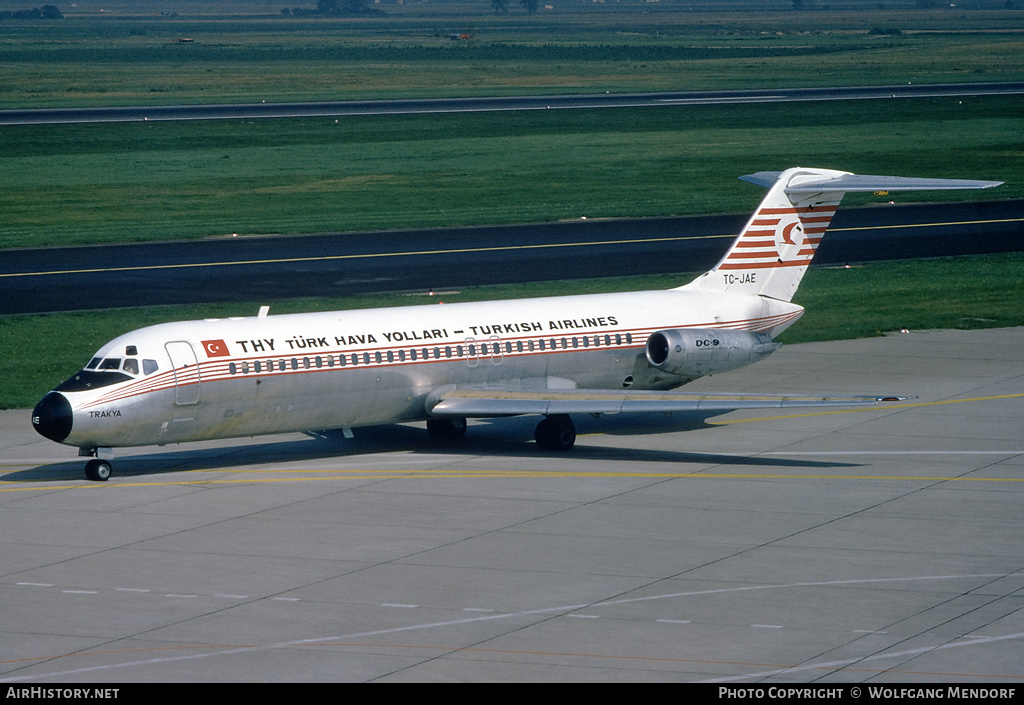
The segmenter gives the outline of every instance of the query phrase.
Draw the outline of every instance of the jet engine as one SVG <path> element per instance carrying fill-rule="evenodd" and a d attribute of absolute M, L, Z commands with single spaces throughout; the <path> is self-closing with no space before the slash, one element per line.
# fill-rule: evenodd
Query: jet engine
<path fill-rule="evenodd" d="M 665 372 L 691 379 L 736 369 L 761 360 L 779 348 L 781 344 L 773 342 L 768 334 L 749 331 L 722 329 L 667 329 L 650 334 L 645 347 L 645 354 L 650 365 Z"/>

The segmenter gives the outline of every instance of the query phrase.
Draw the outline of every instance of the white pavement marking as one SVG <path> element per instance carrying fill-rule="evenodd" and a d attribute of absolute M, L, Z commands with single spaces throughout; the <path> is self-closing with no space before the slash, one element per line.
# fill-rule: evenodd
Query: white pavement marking
<path fill-rule="evenodd" d="M 0 678 L 0 683 L 53 678 L 62 678 L 115 669 L 191 660 L 242 653 L 262 651 L 335 641 L 342 642 L 353 639 L 505 619 L 545 615 L 559 612 L 570 613 L 580 609 L 690 596 L 814 586 L 831 586 L 963 579 L 1019 577 L 1024 575 L 1019 573 L 969 574 L 808 582 L 727 588 L 673 593 L 635 598 L 626 598 L 595 603 L 570 605 L 403 626 L 343 635 L 320 637 L 254 646 L 245 646 L 180 656 L 164 657 L 87 667 L 47 673 Z M 1024 638 L 1024 632 L 1000 637 L 982 638 L 931 647 L 831 662 L 824 662 L 758 673 L 724 677 L 702 682 L 723 682 L 824 668 L 842 667 L 854 663 L 925 653 L 929 651 Z M 89 655 L 87 651 L 75 655 Z"/>
<path fill-rule="evenodd" d="M 1024 631 L 999 637 L 981 638 L 907 650 L 839 660 L 835 661 L 811 663 L 799 666 L 755 673 L 750 673 L 705 680 L 697 682 L 706 683 L 727 682 L 767 677 L 785 674 L 793 674 L 810 670 L 831 669 L 842 668 L 849 665 L 865 663 L 892 658 L 902 658 L 947 649 L 968 646 L 974 646 L 978 644 L 1019 639 L 1024 639 Z"/>

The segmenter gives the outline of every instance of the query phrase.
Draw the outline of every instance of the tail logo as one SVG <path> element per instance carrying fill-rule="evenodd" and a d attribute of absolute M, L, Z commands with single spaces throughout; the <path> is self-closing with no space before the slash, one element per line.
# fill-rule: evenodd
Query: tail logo
<path fill-rule="evenodd" d="M 791 219 L 781 219 L 775 231 L 775 246 L 781 261 L 786 262 L 794 260 L 804 247 L 804 232 L 799 218 L 794 215 Z"/>

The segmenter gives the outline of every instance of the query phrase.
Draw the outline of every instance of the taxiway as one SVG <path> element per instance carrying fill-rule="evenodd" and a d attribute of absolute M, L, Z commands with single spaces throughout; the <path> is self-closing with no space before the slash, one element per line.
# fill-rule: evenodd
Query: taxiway
<path fill-rule="evenodd" d="M 528 417 L 473 424 L 461 445 L 436 445 L 416 426 L 358 430 L 355 440 L 297 435 L 121 451 L 109 483 L 87 483 L 72 450 L 35 435 L 27 411 L 0 411 L 0 683 L 199 681 L 641 681 L 795 682 L 1024 681 L 1024 538 L 1019 507 L 1024 496 L 1024 329 L 1017 329 L 919 332 L 862 340 L 787 346 L 762 364 L 689 385 L 691 390 L 917 394 L 919 399 L 855 411 L 778 414 L 735 412 L 706 420 L 663 416 L 577 420 L 580 436 L 574 452 L 556 456 L 535 451 Z"/>
<path fill-rule="evenodd" d="M 1018 95 L 1024 92 L 1024 82 L 993 82 L 987 83 L 913 84 L 870 86 L 636 93 L 568 94 L 559 95 L 482 97 L 356 101 L 260 103 L 193 105 L 112 106 L 91 108 L 61 108 L 0 110 L 0 125 L 57 124 L 108 122 L 206 120 L 267 119 L 482 112 L 513 112 L 558 109 L 654 108 L 667 106 L 690 105 L 837 101 L 843 100 L 925 99 L 995 95 Z"/>
<path fill-rule="evenodd" d="M 495 284 L 704 271 L 717 263 L 750 215 L 741 214 L 666 218 L 585 220 L 524 225 L 290 236 L 224 238 L 192 241 L 5 250 L 0 261 L 0 315 L 24 313 L 224 301 L 263 302 L 292 297 L 344 296 L 377 292 L 419 292 Z M 815 266 L 881 260 L 1019 251 L 1024 245 L 1024 200 L 922 204 L 841 209 L 815 257 Z"/>

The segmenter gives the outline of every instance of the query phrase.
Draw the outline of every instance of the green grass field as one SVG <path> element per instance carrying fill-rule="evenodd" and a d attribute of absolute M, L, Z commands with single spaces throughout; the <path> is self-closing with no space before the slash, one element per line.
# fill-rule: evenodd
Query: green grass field
<path fill-rule="evenodd" d="M 518 12 L 495 16 L 488 2 L 380 3 L 381 17 L 341 19 L 285 19 L 278 4 L 213 2 L 176 5 L 144 1 L 97 4 L 96 0 L 63 7 L 67 19 L 60 22 L 7 22 L 2 24 L 0 108 L 351 99 L 541 93 L 617 92 L 765 87 L 1015 80 L 1023 78 L 1024 9 L 1005 9 L 1005 0 L 970 0 L 956 8 L 915 9 L 911 0 L 889 0 L 886 4 L 838 2 L 814 12 L 793 13 L 790 3 L 750 3 L 743 12 L 703 11 L 701 3 L 606 7 L 553 0 L 532 17 Z M 451 33 L 468 33 L 472 38 L 453 43 Z"/>
<path fill-rule="evenodd" d="M 734 178 L 745 173 L 800 164 L 875 173 L 952 176 L 1005 180 L 1008 185 L 984 198 L 1020 198 L 1024 183 L 1024 100 L 1009 96 L 969 99 L 685 107 L 621 111 L 551 111 L 505 114 L 22 127 L 0 127 L 0 248 L 220 236 L 508 223 L 605 216 L 630 217 L 747 210 L 758 196 Z M 721 12 L 713 2 L 635 9 L 554 4 L 535 15 L 492 15 L 487 2 L 381 3 L 386 16 L 334 20 L 282 19 L 279 6 L 264 2 L 194 0 L 168 5 L 149 0 L 85 0 L 56 22 L 0 21 L 0 108 L 477 95 L 1009 80 L 1024 79 L 1024 10 L 1006 9 L 994 0 L 970 0 L 959 9 L 914 10 L 911 0 L 893 0 L 886 9 L 865 1 L 841 0 L 827 10 L 793 13 L 785 3 L 735 3 L 743 12 Z M 468 32 L 472 39 L 452 42 L 451 32 Z"/>
<path fill-rule="evenodd" d="M 636 110 L 571 110 L 369 118 L 175 122 L 0 128 L 1 248 L 226 236 L 230 234 L 298 233 L 535 222 L 581 217 L 631 217 L 745 211 L 755 206 L 761 191 L 736 180 L 742 174 L 797 165 L 836 168 L 857 172 L 1005 180 L 1007 185 L 978 195 L 982 198 L 1020 198 L 1024 190 L 1024 96 L 997 96 L 962 99 L 856 101 L 754 105 L 665 107 Z"/>

